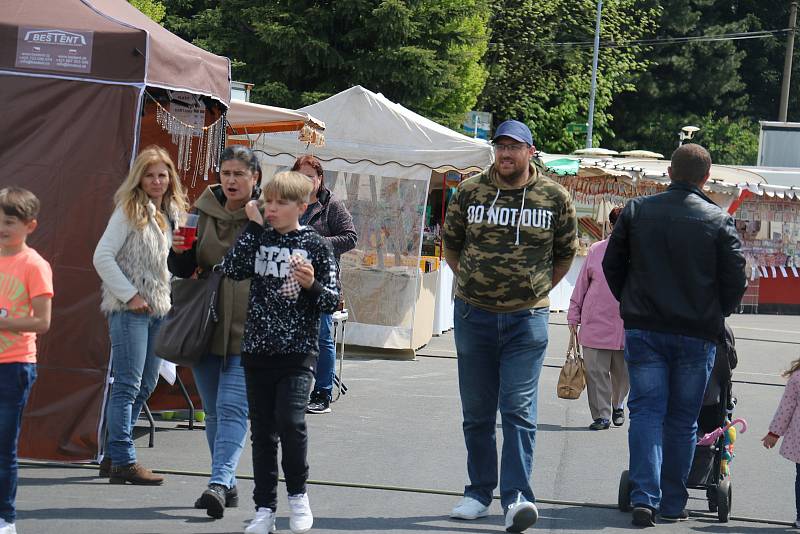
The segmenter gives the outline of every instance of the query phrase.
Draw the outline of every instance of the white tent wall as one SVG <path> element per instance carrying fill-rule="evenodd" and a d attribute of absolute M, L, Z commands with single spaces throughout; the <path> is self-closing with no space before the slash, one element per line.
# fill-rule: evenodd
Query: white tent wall
<path fill-rule="evenodd" d="M 336 197 L 344 202 L 351 214 L 359 239 L 356 249 L 343 255 L 340 261 L 340 276 L 349 316 L 346 338 L 346 344 L 393 349 L 411 350 L 418 348 L 416 339 L 428 337 L 425 326 L 415 329 L 417 303 L 421 302 L 430 307 L 432 315 L 435 303 L 436 281 L 422 273 L 419 268 L 425 207 L 430 169 L 424 167 L 413 169 L 381 169 L 382 172 L 401 170 L 403 175 L 393 176 L 349 172 L 339 168 L 336 161 L 325 165 L 324 182 Z M 277 172 L 287 170 L 294 161 L 293 158 L 281 158 L 283 165 L 263 164 L 262 169 L 266 181 Z"/>

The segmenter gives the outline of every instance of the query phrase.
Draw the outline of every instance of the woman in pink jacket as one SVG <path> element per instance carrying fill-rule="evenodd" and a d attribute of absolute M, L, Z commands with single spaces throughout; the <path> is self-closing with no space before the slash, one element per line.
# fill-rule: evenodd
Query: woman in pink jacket
<path fill-rule="evenodd" d="M 608 243 L 607 238 L 591 246 L 572 294 L 567 318 L 570 331 L 577 336 L 578 341 L 582 348 L 586 369 L 587 395 L 593 423 L 588 427 L 593 430 L 608 429 L 612 420 L 615 426 L 622 426 L 625 420 L 623 404 L 629 390 L 628 372 L 624 358 L 624 329 L 619 310 L 619 304 L 609 289 L 602 268 L 602 262 Z M 616 207 L 608 216 L 613 227 L 622 209 Z"/>
<path fill-rule="evenodd" d="M 775 446 L 779 438 L 784 437 L 779 451 L 782 456 L 788 460 L 795 463 L 797 473 L 795 483 L 796 515 L 795 528 L 800 528 L 800 408 L 800 371 L 800 359 L 794 361 L 784 375 L 789 378 L 781 400 L 769 428 L 769 432 L 762 440 L 764 447 L 770 449 Z"/>

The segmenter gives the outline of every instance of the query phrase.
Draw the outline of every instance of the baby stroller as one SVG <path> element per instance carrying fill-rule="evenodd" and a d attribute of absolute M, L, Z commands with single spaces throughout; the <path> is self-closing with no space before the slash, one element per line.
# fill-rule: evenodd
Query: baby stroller
<path fill-rule="evenodd" d="M 725 324 L 725 338 L 718 343 L 715 363 L 706 390 L 698 421 L 698 441 L 686 488 L 706 490 L 709 512 L 716 512 L 720 522 L 728 522 L 732 506 L 732 490 L 729 464 L 731 460 L 736 433 L 735 424 L 740 422 L 743 426 L 742 432 L 746 430 L 746 422 L 740 419 L 733 419 L 733 413 L 736 403 L 732 390 L 732 372 L 738 362 L 735 346 L 735 338 L 729 326 Z M 631 510 L 630 497 L 631 488 L 627 470 L 621 474 L 618 497 L 618 509 L 627 512 Z"/>

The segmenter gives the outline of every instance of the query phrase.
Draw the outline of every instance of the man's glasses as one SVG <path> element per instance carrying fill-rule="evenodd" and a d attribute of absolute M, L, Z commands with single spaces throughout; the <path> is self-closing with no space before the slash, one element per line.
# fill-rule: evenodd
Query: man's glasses
<path fill-rule="evenodd" d="M 512 144 L 495 144 L 493 145 L 495 152 L 500 153 L 506 151 L 512 153 L 519 153 L 529 146 L 525 143 L 514 143 Z"/>

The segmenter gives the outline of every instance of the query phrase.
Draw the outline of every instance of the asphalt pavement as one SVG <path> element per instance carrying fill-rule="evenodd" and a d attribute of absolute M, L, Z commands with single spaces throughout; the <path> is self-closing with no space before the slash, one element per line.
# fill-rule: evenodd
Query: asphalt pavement
<path fill-rule="evenodd" d="M 467 481 L 452 332 L 433 339 L 412 361 L 346 356 L 343 377 L 349 391 L 335 403 L 331 414 L 308 415 L 310 438 L 310 497 L 317 533 L 486 533 L 503 531 L 503 519 L 498 500 L 493 503 L 490 517 L 472 522 L 449 520 L 448 515 Z M 252 515 L 252 464 L 248 442 L 239 465 L 240 508 L 227 509 L 224 519 L 214 521 L 191 505 L 206 485 L 210 459 L 203 431 L 188 429 L 185 421 L 159 421 L 153 449 L 147 447 L 146 421 L 138 422 L 136 445 L 140 463 L 165 473 L 166 483 L 160 487 L 115 486 L 96 477 L 96 466 L 23 463 L 20 472 L 17 525 L 19 534 L 172 533 L 241 533 Z M 737 440 L 732 468 L 733 520 L 723 525 L 708 511 L 704 492 L 692 490 L 688 506 L 694 517 L 680 524 L 660 524 L 647 533 L 749 533 L 788 532 L 795 517 L 793 488 L 796 467 L 773 451 L 762 449 L 760 442 L 784 389 L 780 371 L 800 355 L 800 318 L 793 316 L 736 315 L 731 320 L 737 339 L 739 366 L 735 372 L 736 416 L 746 418 L 750 429 Z M 577 533 L 586 531 L 631 532 L 630 515 L 616 510 L 619 475 L 627 465 L 627 426 L 594 432 L 587 429 L 591 420 L 585 396 L 575 401 L 559 400 L 555 394 L 558 371 L 569 339 L 564 314 L 551 314 L 550 343 L 540 384 L 539 421 L 532 483 L 540 511 L 540 520 L 529 532 Z M 278 516 L 278 531 L 289 532 L 285 488 L 281 483 Z"/>

